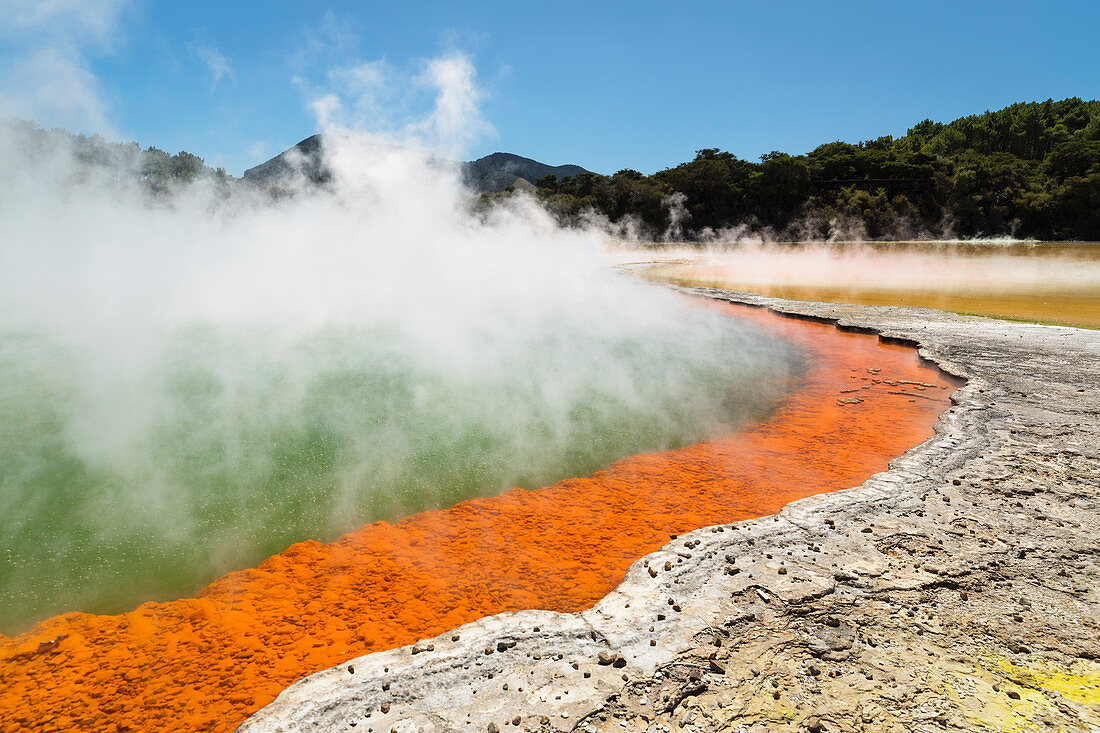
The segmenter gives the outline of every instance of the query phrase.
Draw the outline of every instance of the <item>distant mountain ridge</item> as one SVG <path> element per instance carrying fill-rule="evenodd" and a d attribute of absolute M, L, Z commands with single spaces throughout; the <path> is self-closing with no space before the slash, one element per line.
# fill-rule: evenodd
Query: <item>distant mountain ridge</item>
<path fill-rule="evenodd" d="M 327 183 L 331 178 L 331 173 L 323 164 L 322 135 L 318 134 L 305 139 L 274 157 L 244 172 L 242 179 L 252 184 L 261 185 L 271 184 L 294 177 L 296 170 L 300 170 L 306 179 L 315 184 Z"/>
<path fill-rule="evenodd" d="M 559 179 L 589 172 L 580 166 L 571 164 L 552 166 L 532 159 L 509 153 L 496 152 L 473 161 L 456 162 L 466 183 L 477 192 L 499 193 L 511 187 L 534 189 L 538 180 L 548 175 L 556 175 Z M 317 133 L 267 161 L 245 171 L 243 175 L 244 180 L 255 185 L 268 185 L 293 178 L 297 169 L 312 183 L 321 184 L 331 181 L 331 173 L 324 164 L 323 135 Z"/>
<path fill-rule="evenodd" d="M 517 184 L 517 179 L 522 179 L 533 186 L 537 184 L 538 180 L 548 175 L 555 175 L 560 179 L 590 172 L 580 166 L 572 164 L 553 166 L 510 153 L 496 152 L 473 161 L 462 163 L 464 177 L 471 187 L 482 192 L 497 193 Z"/>

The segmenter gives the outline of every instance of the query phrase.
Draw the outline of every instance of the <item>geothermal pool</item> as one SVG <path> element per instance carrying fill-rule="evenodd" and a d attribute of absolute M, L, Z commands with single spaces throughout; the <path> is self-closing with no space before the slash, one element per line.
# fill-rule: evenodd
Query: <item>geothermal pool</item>
<path fill-rule="evenodd" d="M 637 253 L 639 259 L 653 257 L 651 262 L 634 265 L 649 279 L 677 284 L 715 287 L 789 299 L 865 305 L 886 305 L 933 308 L 961 313 L 1100 329 L 1100 243 L 986 241 L 974 240 L 961 242 L 799 243 L 769 245 L 744 244 L 701 251 L 688 249 Z"/>
<path fill-rule="evenodd" d="M 783 318 L 765 311 L 707 302 L 704 307 L 726 319 L 764 329 L 807 355 L 797 385 L 771 411 L 732 434 L 618 460 L 584 478 L 568 478 L 534 490 L 514 488 L 498 495 L 463 499 L 446 508 L 416 512 L 395 521 L 373 521 L 330 542 L 302 541 L 248 569 L 226 574 L 191 598 L 146 603 L 124 614 L 96 615 L 74 612 L 43 620 L 26 633 L 0 639 L 0 731 L 116 728 L 139 731 L 230 730 L 297 678 L 360 655 L 413 642 L 486 615 L 531 607 L 568 612 L 588 607 L 616 586 L 633 560 L 665 544 L 673 534 L 772 513 L 797 498 L 856 485 L 887 466 L 888 461 L 929 436 L 938 414 L 949 405 L 950 379 L 920 361 L 912 349 L 824 324 Z"/>
<path fill-rule="evenodd" d="M 563 478 L 588 474 L 626 456 L 675 448 L 723 435 L 763 416 L 800 376 L 798 350 L 755 327 L 672 301 L 667 318 L 615 324 L 612 333 L 567 316 L 525 333 L 509 323 L 499 334 L 475 332 L 426 347 L 404 326 L 330 324 L 289 330 L 211 322 L 165 330 L 154 353 L 141 358 L 103 354 L 60 336 L 0 333 L 0 570 L 0 633 L 15 634 L 48 616 L 67 611 L 117 614 L 145 602 L 192 595 L 225 572 L 249 567 L 303 539 L 329 541 L 370 521 L 389 520 L 514 488 L 536 488 Z"/>

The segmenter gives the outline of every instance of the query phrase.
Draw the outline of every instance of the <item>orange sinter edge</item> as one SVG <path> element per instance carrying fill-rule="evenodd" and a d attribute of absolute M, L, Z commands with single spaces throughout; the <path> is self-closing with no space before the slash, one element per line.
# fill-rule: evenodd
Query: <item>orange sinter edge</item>
<path fill-rule="evenodd" d="M 729 438 L 665 452 L 626 458 L 587 478 L 571 478 L 537 490 L 514 489 L 495 497 L 464 501 L 448 509 L 418 513 L 396 522 L 369 524 L 329 544 L 301 541 L 254 568 L 224 575 L 194 598 L 148 603 L 117 617 L 69 613 L 45 620 L 20 637 L 0 637 L 0 731 L 230 731 L 300 677 L 368 653 L 405 645 L 489 615 L 526 608 L 573 612 L 589 607 L 619 584 L 633 561 L 669 542 L 670 534 L 771 514 L 795 499 L 859 485 L 898 455 L 929 437 L 955 383 L 936 368 L 922 364 L 912 348 L 882 343 L 874 336 L 841 332 L 832 325 L 785 318 L 759 309 L 715 304 L 730 315 L 759 324 L 808 351 L 808 371 L 799 387 L 782 400 L 766 422 L 751 425 Z"/>

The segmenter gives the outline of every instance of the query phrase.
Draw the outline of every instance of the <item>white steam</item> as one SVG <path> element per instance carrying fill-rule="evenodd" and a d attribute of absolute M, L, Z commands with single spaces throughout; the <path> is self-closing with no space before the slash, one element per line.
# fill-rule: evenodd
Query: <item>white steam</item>
<path fill-rule="evenodd" d="M 111 168 L 86 167 L 64 137 L 47 144 L 17 125 L 0 139 L 0 221 L 0 464 L 0 566 L 0 629 L 73 607 L 114 611 L 145 598 L 187 593 L 226 569 L 246 565 L 307 536 L 326 538 L 364 522 L 519 485 L 535 487 L 564 476 L 589 472 L 632 452 L 659 450 L 725 433 L 766 410 L 798 370 L 791 350 L 732 320 L 610 271 L 596 231 L 561 230 L 531 199 L 520 196 L 486 214 L 474 214 L 456 167 L 439 158 L 482 130 L 472 64 L 461 56 L 428 62 L 418 77 L 435 99 L 430 114 L 365 134 L 354 116 L 372 108 L 369 89 L 389 84 L 367 68 L 335 75 L 360 93 L 354 102 L 327 89 L 315 105 L 326 127 L 331 186 L 274 201 L 264 192 L 200 181 L 167 197 L 152 196 L 121 170 L 140 164 L 124 152 Z"/>
<path fill-rule="evenodd" d="M 323 84 L 314 87 L 299 77 L 295 80 L 317 118 L 320 130 L 334 136 L 352 136 L 359 142 L 394 145 L 413 149 L 430 151 L 445 158 L 460 158 L 472 142 L 494 133 L 494 128 L 482 115 L 478 105 L 484 96 L 476 82 L 476 69 L 468 56 L 457 52 L 423 62 L 416 71 L 400 70 L 383 61 L 361 62 L 328 70 Z M 426 110 L 422 110 L 423 97 L 429 98 Z"/>

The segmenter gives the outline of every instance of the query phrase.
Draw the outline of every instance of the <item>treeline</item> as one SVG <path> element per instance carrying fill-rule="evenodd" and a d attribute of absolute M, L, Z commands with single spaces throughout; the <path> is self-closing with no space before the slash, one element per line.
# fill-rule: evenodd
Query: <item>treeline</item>
<path fill-rule="evenodd" d="M 630 169 L 607 176 L 586 172 L 560 179 L 551 174 L 537 180 L 536 197 L 565 225 L 588 224 L 595 215 L 620 231 L 650 239 L 703 240 L 744 233 L 762 233 L 779 240 L 873 239 L 1002 236 L 1054 239 L 1100 240 L 1100 102 L 1071 99 L 1019 104 L 942 124 L 925 119 L 896 139 L 889 136 L 858 143 L 830 142 L 798 157 L 772 151 L 754 163 L 714 148 L 699 150 L 694 160 L 647 176 Z M 75 183 L 110 181 L 139 188 L 155 200 L 199 182 L 214 187 L 215 197 L 229 198 L 236 190 L 257 190 L 276 201 L 295 192 L 293 187 L 278 182 L 258 187 L 205 164 L 198 156 L 182 151 L 174 155 L 135 143 L 114 143 L 16 120 L 0 123 L 0 180 L 15 153 L 28 167 L 54 168 Z M 501 194 L 483 194 L 474 207 L 482 209 L 518 192 L 510 189 Z"/>
<path fill-rule="evenodd" d="M 593 211 L 623 229 L 638 228 L 645 237 L 693 240 L 721 236 L 724 229 L 768 233 L 777 239 L 814 239 L 1012 236 L 1045 239 L 1100 240 L 1100 101 L 1065 100 L 1015 104 L 997 111 L 962 118 L 946 124 L 923 120 L 898 139 L 888 136 L 855 144 L 831 141 L 799 157 L 773 151 L 754 163 L 716 149 L 701 149 L 693 160 L 648 176 L 627 169 L 610 176 L 587 173 L 563 179 L 548 176 L 537 181 L 537 196 L 565 224 L 588 221 Z"/>
<path fill-rule="evenodd" d="M 162 197 L 195 183 L 204 182 L 217 186 L 222 194 L 228 194 L 230 187 L 239 181 L 221 168 L 208 167 L 202 158 L 183 150 L 174 155 L 153 147 L 142 149 L 136 142 L 119 143 L 109 142 L 99 135 L 73 134 L 59 128 L 44 130 L 35 123 L 23 120 L 0 121 L 0 135 L 8 149 L 8 165 L 14 165 L 13 158 L 29 169 L 60 176 L 69 183 L 99 185 L 110 183 L 133 186 L 155 197 Z M 0 165 L 0 176 L 4 173 Z"/>

